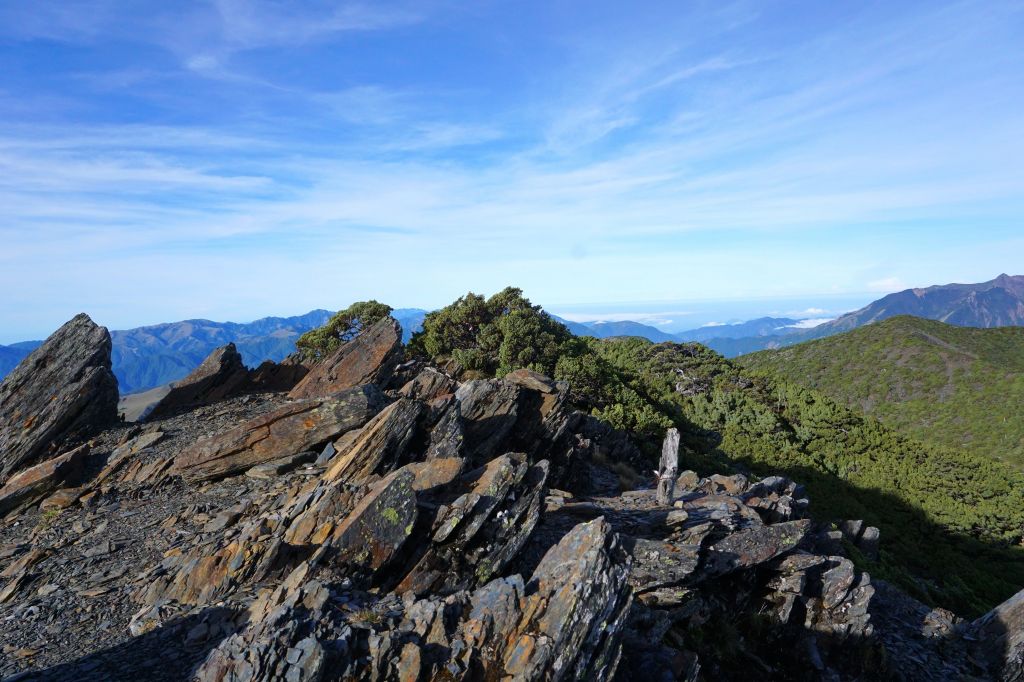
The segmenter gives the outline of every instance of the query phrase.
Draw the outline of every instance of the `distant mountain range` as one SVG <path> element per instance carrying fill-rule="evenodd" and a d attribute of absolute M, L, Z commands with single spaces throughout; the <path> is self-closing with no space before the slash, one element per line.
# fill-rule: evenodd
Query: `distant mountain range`
<path fill-rule="evenodd" d="M 708 326 L 672 334 L 634 320 L 575 322 L 554 316 L 575 334 L 599 337 L 638 336 L 657 342 L 699 342 L 730 358 L 770 348 L 781 348 L 843 332 L 899 315 L 911 315 L 968 327 L 994 327 L 1024 324 L 1024 276 L 1001 275 L 994 280 L 979 284 L 954 284 L 907 290 L 886 296 L 861 309 L 809 329 L 798 329 L 802 321 L 790 318 L 764 317 L 740 323 Z M 302 333 L 325 323 L 332 313 L 324 309 L 293 317 L 268 317 L 247 324 L 190 320 L 112 332 L 114 369 L 122 394 L 144 391 L 183 378 L 215 348 L 234 341 L 246 364 L 254 367 L 264 360 L 281 360 L 294 350 L 294 342 Z M 4 376 L 42 342 L 30 341 L 0 347 L 0 377 Z M 404 341 L 420 328 L 427 311 L 415 308 L 396 309 L 392 315 L 402 324 Z"/>
<path fill-rule="evenodd" d="M 986 329 L 952 325 L 916 317 L 899 315 L 859 327 L 851 331 L 781 349 L 764 351 L 738 358 L 738 362 L 749 368 L 764 370 L 823 393 L 841 403 L 880 419 L 884 424 L 921 441 L 971 451 L 1024 468 L 1024 422 L 1020 418 L 1020 406 L 1024 401 L 1024 327 L 1014 326 Z M 1007 317 L 985 317 L 990 321 Z"/>
<path fill-rule="evenodd" d="M 1003 274 L 990 281 L 974 284 L 951 284 L 909 289 L 888 295 L 864 307 L 817 326 L 772 337 L 753 337 L 721 342 L 708 339 L 707 345 L 729 357 L 765 349 L 786 347 L 812 340 L 831 336 L 900 315 L 907 315 L 944 322 L 956 326 L 986 328 L 1024 325 L 1024 275 L 1012 276 Z"/>
<path fill-rule="evenodd" d="M 324 324 L 332 315 L 332 311 L 317 309 L 303 315 L 288 317 L 267 317 L 248 323 L 218 322 L 198 319 L 167 323 L 111 332 L 113 368 L 122 394 L 131 394 L 161 386 L 185 377 L 215 348 L 234 341 L 246 365 L 255 367 L 265 360 L 281 361 L 294 351 L 296 339 L 303 333 Z M 0 347 L 0 377 L 5 376 L 33 350 L 40 345 L 41 341 L 28 341 Z M 392 313 L 402 325 L 405 341 L 420 327 L 426 311 L 415 309 L 397 309 Z"/>
<path fill-rule="evenodd" d="M 631 321 L 602 321 L 572 322 L 553 315 L 576 335 L 587 335 L 603 338 L 630 336 L 642 337 L 655 342 L 683 342 L 694 341 L 707 344 L 711 342 L 785 335 L 793 332 L 799 320 L 788 318 L 765 317 L 733 324 L 711 325 L 672 334 L 661 330 L 653 326 Z"/>

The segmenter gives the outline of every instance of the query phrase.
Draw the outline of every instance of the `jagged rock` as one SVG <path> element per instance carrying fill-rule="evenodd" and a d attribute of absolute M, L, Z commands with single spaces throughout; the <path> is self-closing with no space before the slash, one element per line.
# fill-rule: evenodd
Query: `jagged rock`
<path fill-rule="evenodd" d="M 450 395 L 454 395 L 458 388 L 458 384 L 454 379 L 431 367 L 426 367 L 398 391 L 403 397 L 419 400 L 428 403 Z"/>
<path fill-rule="evenodd" d="M 602 518 L 577 526 L 545 554 L 528 584 L 524 585 L 518 576 L 493 582 L 477 591 L 471 600 L 472 612 L 460 630 L 466 650 L 456 658 L 461 672 L 474 679 L 494 679 L 607 680 L 613 676 L 620 656 L 621 633 L 631 601 L 628 583 L 628 561 L 609 525 Z"/>
<path fill-rule="evenodd" d="M 746 505 L 757 510 L 767 522 L 779 522 L 806 517 L 809 504 L 802 487 L 786 478 L 777 476 L 771 476 L 756 482 L 748 486 L 742 498 Z"/>
<path fill-rule="evenodd" d="M 680 492 L 688 492 L 697 489 L 700 481 L 699 475 L 695 472 L 691 470 L 686 470 L 678 475 L 675 486 Z"/>
<path fill-rule="evenodd" d="M 839 528 L 844 538 L 870 558 L 877 559 L 878 555 L 878 545 L 880 538 L 880 532 L 878 528 L 866 525 L 863 520 L 847 520 L 839 524 Z"/>
<path fill-rule="evenodd" d="M 447 409 L 438 420 L 430 434 L 430 439 L 425 456 L 427 460 L 442 458 L 461 457 L 463 452 L 464 432 L 461 414 L 461 406 L 458 400 L 454 400 L 449 405 Z"/>
<path fill-rule="evenodd" d="M 246 388 L 249 378 L 249 373 L 243 362 L 240 354 L 232 342 L 210 353 L 197 368 L 182 380 L 175 382 L 169 393 L 160 400 L 147 414 L 146 419 L 150 420 L 159 419 L 183 410 L 220 401 Z"/>
<path fill-rule="evenodd" d="M 269 596 L 254 605 L 251 611 L 251 625 L 243 632 L 232 635 L 211 652 L 195 674 L 194 679 L 198 682 L 239 682 L 243 680 L 286 680 L 290 682 L 317 682 L 322 679 L 325 671 L 325 651 L 316 638 L 316 621 L 329 597 L 328 589 L 315 580 L 296 587 L 300 575 L 304 577 L 308 567 L 302 566 Z"/>
<path fill-rule="evenodd" d="M 366 384 L 385 385 L 402 356 L 401 328 L 395 320 L 389 317 L 381 320 L 362 332 L 354 339 L 344 344 L 312 368 L 308 374 L 292 389 L 289 395 L 294 398 L 320 398 L 332 395 L 355 386 Z"/>
<path fill-rule="evenodd" d="M 636 592 L 640 593 L 666 587 L 681 586 L 696 569 L 699 563 L 701 546 L 699 542 L 695 544 L 669 542 L 624 536 L 623 545 L 633 558 L 633 565 L 630 575 L 630 582 Z M 663 595 L 659 602 L 664 602 Z"/>
<path fill-rule="evenodd" d="M 291 454 L 315 449 L 345 432 L 364 425 L 382 408 L 383 396 L 372 384 L 342 391 L 331 398 L 299 401 L 258 417 L 224 433 L 198 442 L 178 455 L 169 472 L 178 474 L 188 481 L 208 480 L 240 473 L 256 465 Z"/>
<path fill-rule="evenodd" d="M 66 482 L 76 477 L 81 473 L 85 458 L 89 451 L 87 443 L 64 454 L 47 460 L 12 476 L 0 490 L 0 517 L 46 497 Z"/>
<path fill-rule="evenodd" d="M 111 370 L 111 339 L 107 330 L 97 325 L 85 314 L 79 314 L 60 328 L 18 365 L 0 384 L 0 484 L 22 468 L 56 453 L 61 443 L 71 438 L 86 436 L 117 420 L 118 384 Z"/>
<path fill-rule="evenodd" d="M 446 486 L 451 483 L 462 474 L 466 464 L 466 460 L 462 458 L 438 458 L 424 462 L 412 463 L 402 468 L 412 472 L 414 476 L 413 489 L 419 492 L 424 492 L 434 490 Z"/>
<path fill-rule="evenodd" d="M 537 523 L 543 501 L 548 465 L 546 460 L 531 466 L 523 455 L 510 454 L 492 460 L 486 466 L 466 474 L 453 490 L 444 490 L 447 498 L 439 507 L 431 528 L 431 542 L 412 569 L 396 589 L 401 592 L 427 593 L 431 592 L 445 594 L 483 583 L 496 574 L 518 553 Z"/>
<path fill-rule="evenodd" d="M 409 399 L 401 399 L 386 407 L 363 427 L 356 438 L 346 445 L 335 443 L 338 452 L 329 464 L 324 478 L 329 481 L 354 482 L 361 481 L 382 467 L 394 467 L 404 452 L 413 434 L 417 419 L 422 409 L 420 403 Z"/>
<path fill-rule="evenodd" d="M 569 395 L 569 384 L 563 381 L 557 381 L 531 370 L 520 369 L 507 374 L 505 382 L 516 384 L 521 388 L 517 410 L 518 416 L 512 432 L 511 448 L 534 453 L 537 458 L 550 456 L 557 450 L 563 447 L 562 438 L 566 429 L 575 424 L 573 417 L 566 408 Z"/>
<path fill-rule="evenodd" d="M 298 383 L 307 376 L 310 370 L 298 357 L 293 355 L 279 363 L 268 360 L 263 362 L 255 369 L 249 373 L 249 387 L 254 392 L 280 392 L 293 390 Z"/>
<path fill-rule="evenodd" d="M 483 463 L 492 458 L 517 422 L 520 387 L 516 384 L 496 379 L 470 381 L 459 387 L 456 397 L 463 426 L 465 454 L 475 463 Z"/>

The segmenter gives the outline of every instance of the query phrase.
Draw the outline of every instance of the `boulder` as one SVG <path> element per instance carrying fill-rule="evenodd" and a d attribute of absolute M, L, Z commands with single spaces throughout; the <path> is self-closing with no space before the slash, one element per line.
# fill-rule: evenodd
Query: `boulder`
<path fill-rule="evenodd" d="M 384 397 L 373 384 L 345 390 L 330 398 L 299 401 L 253 419 L 223 433 L 200 441 L 180 453 L 170 469 L 170 473 L 181 475 L 185 480 L 193 482 L 220 478 L 241 473 L 257 465 L 308 450 L 315 450 L 346 432 L 364 425 L 383 407 Z"/>
<path fill-rule="evenodd" d="M 64 454 L 47 460 L 12 476 L 0 490 L 0 517 L 46 497 L 66 482 L 76 477 L 80 474 L 89 451 L 88 445 L 82 445 Z"/>
<path fill-rule="evenodd" d="M 348 388 L 371 383 L 381 385 L 385 384 L 402 358 L 401 328 L 393 318 L 388 317 L 379 321 L 339 348 L 316 365 L 311 370 L 288 394 L 294 398 L 319 398 L 332 395 Z"/>
<path fill-rule="evenodd" d="M 60 328 L 16 367 L 0 384 L 0 484 L 21 468 L 57 453 L 61 444 L 69 439 L 86 436 L 117 420 L 118 384 L 111 370 L 111 338 L 106 328 L 98 326 L 86 314 L 79 314 Z"/>
<path fill-rule="evenodd" d="M 212 351 L 202 363 L 185 378 L 175 383 L 168 394 L 161 399 L 147 415 L 146 420 L 159 419 L 195 407 L 214 403 L 232 396 L 246 389 L 249 379 L 249 373 L 233 342 Z"/>

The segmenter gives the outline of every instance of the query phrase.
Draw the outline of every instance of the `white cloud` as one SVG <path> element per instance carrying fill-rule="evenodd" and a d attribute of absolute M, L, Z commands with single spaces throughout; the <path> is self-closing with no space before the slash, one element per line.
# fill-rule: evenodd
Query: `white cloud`
<path fill-rule="evenodd" d="M 827 317 L 822 318 L 815 318 L 802 320 L 794 324 L 779 328 L 781 329 L 808 329 L 816 327 L 827 322 L 831 321 L 836 318 Z"/>

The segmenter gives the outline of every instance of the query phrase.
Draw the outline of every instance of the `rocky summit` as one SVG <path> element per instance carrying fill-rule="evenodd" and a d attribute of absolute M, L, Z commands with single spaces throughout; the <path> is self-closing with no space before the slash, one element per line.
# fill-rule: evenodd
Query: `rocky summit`
<path fill-rule="evenodd" d="M 475 378 L 403 356 L 399 330 L 391 319 L 372 326 L 310 369 L 264 368 L 261 375 L 286 378 L 256 384 L 229 348 L 214 354 L 143 423 L 115 423 L 109 334 L 79 315 L 27 358 L 0 388 L 0 516 L 0 677 L 21 680 L 295 680 L 717 680 L 1020 679 L 1024 671 L 1024 598 L 1020 594 L 973 622 L 925 605 L 860 569 L 858 557 L 882 552 L 890 539 L 855 518 L 836 525 L 815 523 L 808 515 L 810 501 L 800 483 L 781 476 L 711 475 L 678 470 L 679 433 L 667 432 L 657 471 L 646 480 L 632 470 L 651 466 L 627 435 L 570 406 L 570 385 L 522 368 L 499 378 Z"/>

